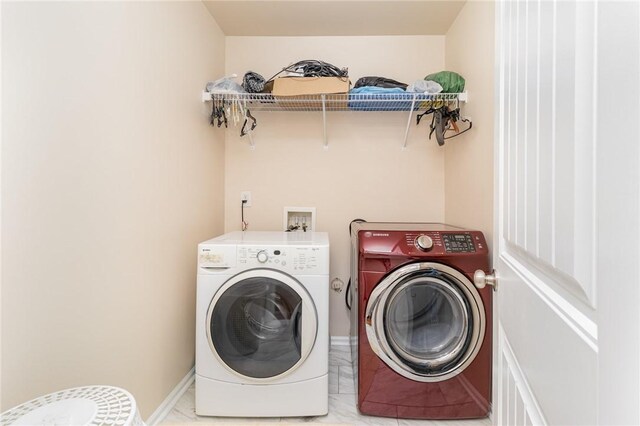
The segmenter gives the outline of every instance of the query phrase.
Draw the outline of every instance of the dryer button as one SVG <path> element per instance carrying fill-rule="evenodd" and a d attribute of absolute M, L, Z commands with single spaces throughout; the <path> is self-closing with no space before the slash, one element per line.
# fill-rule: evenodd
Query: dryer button
<path fill-rule="evenodd" d="M 429 236 L 423 235 L 419 235 L 415 240 L 415 246 L 419 249 L 423 251 L 427 251 L 431 249 L 433 246 L 433 241 Z"/>

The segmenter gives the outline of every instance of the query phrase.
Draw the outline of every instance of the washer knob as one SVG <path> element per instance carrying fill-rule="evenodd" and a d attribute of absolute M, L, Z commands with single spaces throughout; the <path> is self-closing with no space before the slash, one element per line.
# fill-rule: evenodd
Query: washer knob
<path fill-rule="evenodd" d="M 429 236 L 425 235 L 419 235 L 415 240 L 415 244 L 417 248 L 423 251 L 427 251 L 431 249 L 433 246 L 433 241 Z"/>
<path fill-rule="evenodd" d="M 266 263 L 268 259 L 268 255 L 266 251 L 262 250 L 257 253 L 257 260 L 261 263 Z"/>

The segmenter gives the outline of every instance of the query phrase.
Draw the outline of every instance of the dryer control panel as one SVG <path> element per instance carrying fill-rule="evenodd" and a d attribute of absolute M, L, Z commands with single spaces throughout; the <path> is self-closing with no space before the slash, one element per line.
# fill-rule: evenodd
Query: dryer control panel
<path fill-rule="evenodd" d="M 489 252 L 485 238 L 481 231 L 462 229 L 440 224 L 385 224 L 363 223 L 355 226 L 366 229 L 358 229 L 354 253 L 357 257 L 357 270 L 384 274 L 396 267 L 409 262 L 436 262 L 450 265 L 465 273 L 470 280 L 477 269 L 489 271 Z M 352 232 L 352 245 L 355 237 Z M 392 229 L 397 226 L 402 230 Z"/>
<path fill-rule="evenodd" d="M 448 253 L 473 253 L 476 251 L 472 236 L 470 234 L 450 233 L 443 233 L 442 236 L 442 240 L 444 244 L 445 250 Z"/>
<path fill-rule="evenodd" d="M 458 231 L 435 231 L 426 230 L 422 231 L 360 231 L 360 251 L 369 254 L 408 256 L 415 256 L 420 258 L 455 255 L 454 256 L 484 254 L 488 253 L 487 244 L 481 232 L 464 230 Z"/>

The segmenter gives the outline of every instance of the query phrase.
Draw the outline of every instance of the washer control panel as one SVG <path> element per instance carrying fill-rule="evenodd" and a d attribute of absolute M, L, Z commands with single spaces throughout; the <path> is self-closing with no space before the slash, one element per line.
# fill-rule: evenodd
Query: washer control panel
<path fill-rule="evenodd" d="M 476 252 L 475 246 L 471 234 L 451 233 L 442 233 L 442 240 L 444 244 L 445 250 L 448 253 L 472 253 Z"/>
<path fill-rule="evenodd" d="M 244 246 L 237 247 L 237 260 L 238 266 L 245 267 L 267 267 L 286 271 L 292 274 L 303 274 L 327 273 L 328 255 L 327 250 L 323 250 L 317 247 L 293 247 L 289 246 L 277 247 L 268 247 L 262 246 L 258 247 Z"/>

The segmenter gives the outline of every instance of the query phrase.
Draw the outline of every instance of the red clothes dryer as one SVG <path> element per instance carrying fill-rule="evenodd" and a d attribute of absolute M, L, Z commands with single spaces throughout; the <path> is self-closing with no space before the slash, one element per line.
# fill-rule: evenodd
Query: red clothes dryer
<path fill-rule="evenodd" d="M 474 271 L 479 270 L 489 273 L 488 249 L 483 233 L 440 224 L 354 223 L 351 229 L 352 252 L 351 283 L 351 337 L 358 407 L 362 414 L 389 417 L 423 419 L 459 419 L 487 417 L 491 406 L 492 288 L 477 289 L 473 283 Z"/>

